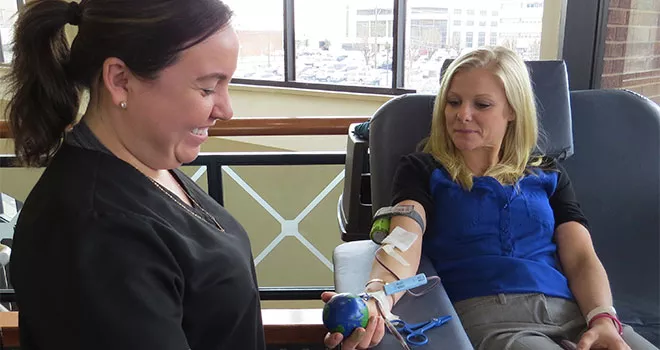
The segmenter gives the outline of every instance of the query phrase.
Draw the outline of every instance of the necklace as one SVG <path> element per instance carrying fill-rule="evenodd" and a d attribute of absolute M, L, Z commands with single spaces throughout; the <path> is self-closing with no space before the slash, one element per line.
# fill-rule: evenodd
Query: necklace
<path fill-rule="evenodd" d="M 152 183 L 156 187 L 187 212 L 200 220 L 208 223 L 208 221 L 188 207 L 188 206 L 179 199 L 174 196 L 162 185 L 149 176 L 144 174 Z M 199 208 L 206 217 L 210 219 L 215 226 L 222 232 L 225 232 L 224 228 L 220 225 L 213 215 L 209 213 L 193 198 L 183 188 L 183 191 L 187 197 L 191 202 L 193 206 Z"/>

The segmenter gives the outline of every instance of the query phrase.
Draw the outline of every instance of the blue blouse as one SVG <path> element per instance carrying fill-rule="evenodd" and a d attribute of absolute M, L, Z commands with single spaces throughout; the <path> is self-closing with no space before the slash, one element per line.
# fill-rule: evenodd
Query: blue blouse
<path fill-rule="evenodd" d="M 416 153 L 403 158 L 394 181 L 394 204 L 406 199 L 416 200 L 424 205 L 427 215 L 428 227 L 424 235 L 423 251 L 431 260 L 437 271 L 450 298 L 454 302 L 474 297 L 505 293 L 542 293 L 549 296 L 573 299 L 566 277 L 562 274 L 557 255 L 557 247 L 553 239 L 556 226 L 566 221 L 577 221 L 587 226 L 586 220 L 580 209 L 565 171 L 553 162 L 526 175 L 513 185 L 503 185 L 489 176 L 475 177 L 472 190 L 468 191 L 452 180 L 444 168 L 430 154 Z"/>

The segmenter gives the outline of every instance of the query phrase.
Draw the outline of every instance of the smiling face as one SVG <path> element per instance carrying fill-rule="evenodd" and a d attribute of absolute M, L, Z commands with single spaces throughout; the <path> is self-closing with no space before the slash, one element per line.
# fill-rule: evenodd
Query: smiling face
<path fill-rule="evenodd" d="M 445 119 L 447 132 L 456 148 L 463 154 L 467 152 L 486 150 L 492 152 L 499 153 L 509 122 L 514 120 L 514 113 L 510 107 L 505 93 L 504 86 L 499 78 L 486 68 L 474 68 L 457 72 L 453 77 L 446 96 Z"/>
<path fill-rule="evenodd" d="M 127 107 L 123 114 L 123 122 L 118 133 L 122 143 L 136 159 L 153 169 L 172 169 L 197 158 L 202 143 L 208 138 L 208 130 L 218 119 L 229 120 L 233 115 L 228 89 L 229 82 L 236 69 L 239 45 L 236 33 L 231 26 L 227 26 L 198 44 L 182 52 L 175 63 L 161 71 L 155 80 L 145 80 L 133 76 L 128 79 L 126 101 Z"/>

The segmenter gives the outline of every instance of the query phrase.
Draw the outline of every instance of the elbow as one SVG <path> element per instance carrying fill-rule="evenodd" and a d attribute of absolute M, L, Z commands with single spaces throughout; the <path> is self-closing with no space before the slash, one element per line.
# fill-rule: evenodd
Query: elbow
<path fill-rule="evenodd" d="M 582 254 L 579 256 L 573 257 L 570 262 L 566 264 L 562 263 L 562 267 L 567 278 L 571 282 L 577 279 L 581 279 L 583 275 L 590 275 L 596 272 L 600 271 L 604 271 L 603 266 L 596 254 L 593 251 Z"/>
<path fill-rule="evenodd" d="M 603 267 L 596 253 L 589 233 L 584 226 L 576 222 L 567 222 L 558 227 L 556 233 L 556 240 L 560 264 L 565 275 L 570 279 L 574 276 L 578 276 L 587 271 L 592 271 Z"/>

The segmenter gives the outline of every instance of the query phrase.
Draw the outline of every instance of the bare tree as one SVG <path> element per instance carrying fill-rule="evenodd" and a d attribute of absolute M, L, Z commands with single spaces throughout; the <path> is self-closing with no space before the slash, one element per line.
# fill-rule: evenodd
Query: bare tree
<path fill-rule="evenodd" d="M 528 51 L 530 57 L 529 59 L 537 60 L 539 58 L 541 46 L 540 39 L 537 39 L 539 38 L 533 40 L 530 44 Z"/>
<path fill-rule="evenodd" d="M 512 50 L 517 51 L 517 39 L 512 37 L 506 37 L 502 42 L 502 46 L 503 46 Z"/>

